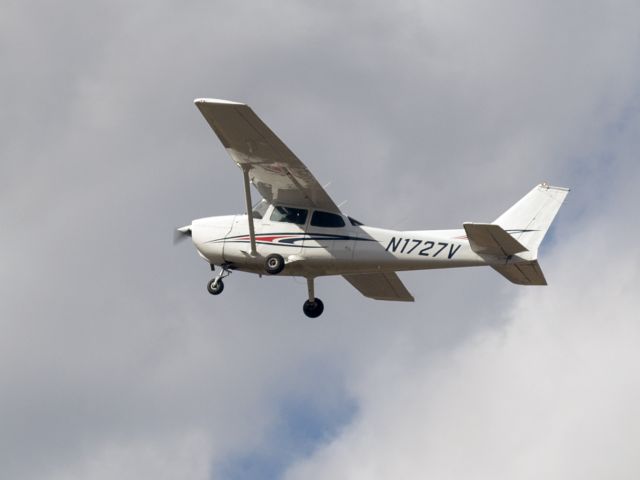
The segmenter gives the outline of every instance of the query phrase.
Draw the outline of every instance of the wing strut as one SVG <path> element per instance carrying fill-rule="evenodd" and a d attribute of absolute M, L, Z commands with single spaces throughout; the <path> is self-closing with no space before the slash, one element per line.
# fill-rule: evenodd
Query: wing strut
<path fill-rule="evenodd" d="M 251 256 L 257 256 L 256 244 L 254 226 L 253 217 L 251 196 L 249 175 L 248 174 L 251 166 L 247 164 L 242 164 L 241 166 L 243 173 L 245 196 L 248 220 L 249 231 L 251 246 Z"/>

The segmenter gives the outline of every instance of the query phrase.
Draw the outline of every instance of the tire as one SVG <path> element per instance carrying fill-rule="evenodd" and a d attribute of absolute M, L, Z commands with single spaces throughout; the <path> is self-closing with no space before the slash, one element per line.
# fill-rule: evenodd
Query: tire
<path fill-rule="evenodd" d="M 218 280 L 217 284 L 214 286 L 215 279 L 213 279 L 208 282 L 207 286 L 207 290 L 210 294 L 215 295 L 219 295 L 224 289 L 224 284 L 222 280 Z"/>
<path fill-rule="evenodd" d="M 265 264 L 265 270 L 267 274 L 275 275 L 281 272 L 285 268 L 285 263 L 284 259 L 281 255 L 277 254 L 271 254 L 266 257 Z"/>
<path fill-rule="evenodd" d="M 304 302 L 303 307 L 303 311 L 307 317 L 312 318 L 316 318 L 320 316 L 323 312 L 324 308 L 323 302 L 319 298 L 315 298 L 315 301 L 311 302 L 308 300 Z"/>

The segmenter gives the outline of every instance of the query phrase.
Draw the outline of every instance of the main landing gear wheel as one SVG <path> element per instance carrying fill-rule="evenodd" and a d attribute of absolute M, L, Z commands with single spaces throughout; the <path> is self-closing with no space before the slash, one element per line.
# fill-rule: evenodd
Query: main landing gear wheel
<path fill-rule="evenodd" d="M 208 292 L 213 295 L 219 295 L 224 289 L 224 284 L 222 280 L 214 278 L 208 282 L 207 287 Z"/>
<path fill-rule="evenodd" d="M 303 307 L 303 311 L 307 317 L 312 318 L 316 318 L 320 316 L 323 312 L 324 308 L 323 302 L 319 298 L 315 298 L 314 302 L 308 300 L 304 302 Z"/>
<path fill-rule="evenodd" d="M 274 275 L 280 273 L 284 269 L 285 265 L 285 260 L 281 255 L 277 254 L 271 254 L 266 257 L 265 264 L 265 271 L 269 274 Z"/>

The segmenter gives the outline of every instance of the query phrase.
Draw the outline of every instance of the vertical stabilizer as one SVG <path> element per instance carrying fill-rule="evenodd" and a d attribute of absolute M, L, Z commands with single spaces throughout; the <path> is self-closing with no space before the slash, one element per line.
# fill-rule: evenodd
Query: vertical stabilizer
<path fill-rule="evenodd" d="M 501 227 L 510 234 L 529 250 L 534 252 L 534 258 L 538 248 L 569 191 L 568 188 L 550 186 L 545 183 L 538 185 L 493 222 Z"/>

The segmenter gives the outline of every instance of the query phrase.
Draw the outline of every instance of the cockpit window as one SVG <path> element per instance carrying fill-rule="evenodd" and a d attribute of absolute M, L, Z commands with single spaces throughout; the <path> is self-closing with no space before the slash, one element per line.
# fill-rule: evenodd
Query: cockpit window
<path fill-rule="evenodd" d="M 300 209 L 289 207 L 276 206 L 273 211 L 270 217 L 271 221 L 291 223 L 301 225 L 305 225 L 308 212 L 306 209 Z"/>
<path fill-rule="evenodd" d="M 362 226 L 365 225 L 361 222 L 351 217 L 347 217 L 351 224 L 351 225 L 356 226 Z"/>
<path fill-rule="evenodd" d="M 335 214 L 327 212 L 319 211 L 315 211 L 312 216 L 310 225 L 320 227 L 335 228 L 344 227 L 345 223 L 342 216 Z"/>
<path fill-rule="evenodd" d="M 264 199 L 263 199 L 256 203 L 252 210 L 253 218 L 256 219 L 262 219 L 264 216 L 269 206 L 269 203 Z"/>

